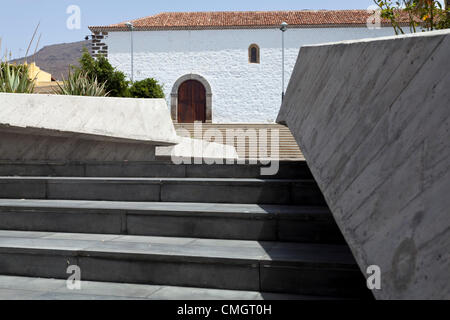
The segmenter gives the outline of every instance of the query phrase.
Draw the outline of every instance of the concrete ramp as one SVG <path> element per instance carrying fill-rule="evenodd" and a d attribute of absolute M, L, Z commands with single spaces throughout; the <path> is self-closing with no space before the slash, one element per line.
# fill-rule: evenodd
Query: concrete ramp
<path fill-rule="evenodd" d="M 113 161 L 132 160 L 154 160 L 156 146 L 178 144 L 178 138 L 170 118 L 169 112 L 164 99 L 134 99 L 48 95 L 20 94 L 12 94 L 0 93 L 0 160 L 88 160 Z"/>
<path fill-rule="evenodd" d="M 450 89 L 450 30 L 395 37 L 302 47 L 277 122 L 288 124 L 302 150 L 314 176 L 326 198 L 331 210 L 354 254 L 362 271 L 366 274 L 368 267 L 375 265 L 381 267 L 381 290 L 373 291 L 378 299 L 450 299 Z"/>

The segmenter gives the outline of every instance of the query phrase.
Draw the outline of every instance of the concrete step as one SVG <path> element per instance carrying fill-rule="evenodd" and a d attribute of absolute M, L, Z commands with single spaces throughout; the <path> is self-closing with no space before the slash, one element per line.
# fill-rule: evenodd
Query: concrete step
<path fill-rule="evenodd" d="M 67 287 L 66 280 L 9 276 L 0 276 L 0 299 L 3 300 L 182 300 L 193 301 L 216 300 L 279 300 L 283 301 L 290 300 L 306 301 L 317 300 L 336 300 L 332 297 L 323 297 L 282 294 L 251 291 L 224 290 L 200 288 L 131 284 L 101 282 L 82 281 L 80 290 L 72 290 Z"/>
<path fill-rule="evenodd" d="M 0 161 L 0 176 L 22 176 L 87 177 L 134 177 L 167 178 L 165 177 L 178 178 L 260 178 L 262 165 L 252 165 L 248 164 L 244 165 L 175 165 L 170 162 L 36 162 L 22 162 Z M 277 174 L 273 176 L 264 176 L 264 179 L 312 179 L 312 175 L 305 161 L 286 161 L 279 164 L 279 170 Z"/>
<path fill-rule="evenodd" d="M 188 202 L 211 203 L 262 204 L 295 204 L 309 206 L 324 206 L 325 202 L 321 192 L 314 180 L 276 180 L 248 179 L 224 179 L 216 178 L 212 179 L 176 178 L 86 178 L 64 177 L 57 178 L 53 177 L 0 177 L 0 198 L 9 199 L 37 199 L 60 200 L 132 201 L 141 202 Z"/>
<path fill-rule="evenodd" d="M 0 271 L 1 275 L 67 279 L 67 269 L 71 264 L 81 267 L 82 280 L 93 281 L 208 288 L 215 289 L 240 290 L 322 296 L 351 297 L 361 297 L 367 293 L 364 279 L 347 246 L 269 242 L 243 241 L 207 239 L 172 238 L 102 235 L 0 231 Z"/>
<path fill-rule="evenodd" d="M 9 230 L 82 233 L 185 237 L 270 241 L 276 241 L 314 243 L 345 243 L 343 238 L 328 208 L 272 205 L 183 203 L 151 203 L 51 200 L 12 200 L 0 199 L 0 230 Z"/>

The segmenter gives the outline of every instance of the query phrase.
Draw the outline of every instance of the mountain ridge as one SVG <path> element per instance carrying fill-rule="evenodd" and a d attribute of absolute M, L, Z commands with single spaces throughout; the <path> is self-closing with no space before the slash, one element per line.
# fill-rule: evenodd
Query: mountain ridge
<path fill-rule="evenodd" d="M 45 46 L 33 55 L 17 59 L 10 61 L 13 63 L 23 63 L 25 60 L 29 62 L 34 61 L 39 68 L 44 71 L 52 74 L 52 77 L 57 80 L 61 80 L 67 77 L 69 69 L 71 65 L 77 66 L 82 55 L 83 49 L 86 48 L 90 51 L 91 47 L 90 41 L 78 41 L 80 42 L 63 43 Z"/>

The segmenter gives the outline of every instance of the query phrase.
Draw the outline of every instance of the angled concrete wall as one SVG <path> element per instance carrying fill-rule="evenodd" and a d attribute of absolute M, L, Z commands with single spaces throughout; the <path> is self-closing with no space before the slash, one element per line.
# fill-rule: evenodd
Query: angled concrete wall
<path fill-rule="evenodd" d="M 363 272 L 371 265 L 378 265 L 382 271 L 382 289 L 374 292 L 378 299 L 450 299 L 450 74 L 450 31 L 438 31 L 407 36 L 302 47 L 277 121 L 288 124 L 299 144 L 319 185 Z"/>
<path fill-rule="evenodd" d="M 180 142 L 170 117 L 170 113 L 164 99 L 131 99 L 45 95 L 10 94 L 0 93 L 0 160 L 62 160 L 81 161 L 85 160 L 114 161 L 140 161 L 155 160 L 155 146 L 162 146 L 173 145 Z"/>

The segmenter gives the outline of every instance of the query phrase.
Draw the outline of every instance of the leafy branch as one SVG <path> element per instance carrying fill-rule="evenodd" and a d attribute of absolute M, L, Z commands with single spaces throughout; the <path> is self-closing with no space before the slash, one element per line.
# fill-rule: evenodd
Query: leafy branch
<path fill-rule="evenodd" d="M 450 14 L 449 10 L 450 4 L 450 0 L 445 0 L 445 5 L 444 9 L 439 1 L 431 0 L 378 0 L 374 0 L 374 2 L 381 10 L 381 17 L 391 22 L 392 25 L 396 34 L 406 34 L 402 27 L 407 21 L 411 33 L 415 33 L 419 30 L 428 31 L 450 28 Z"/>

